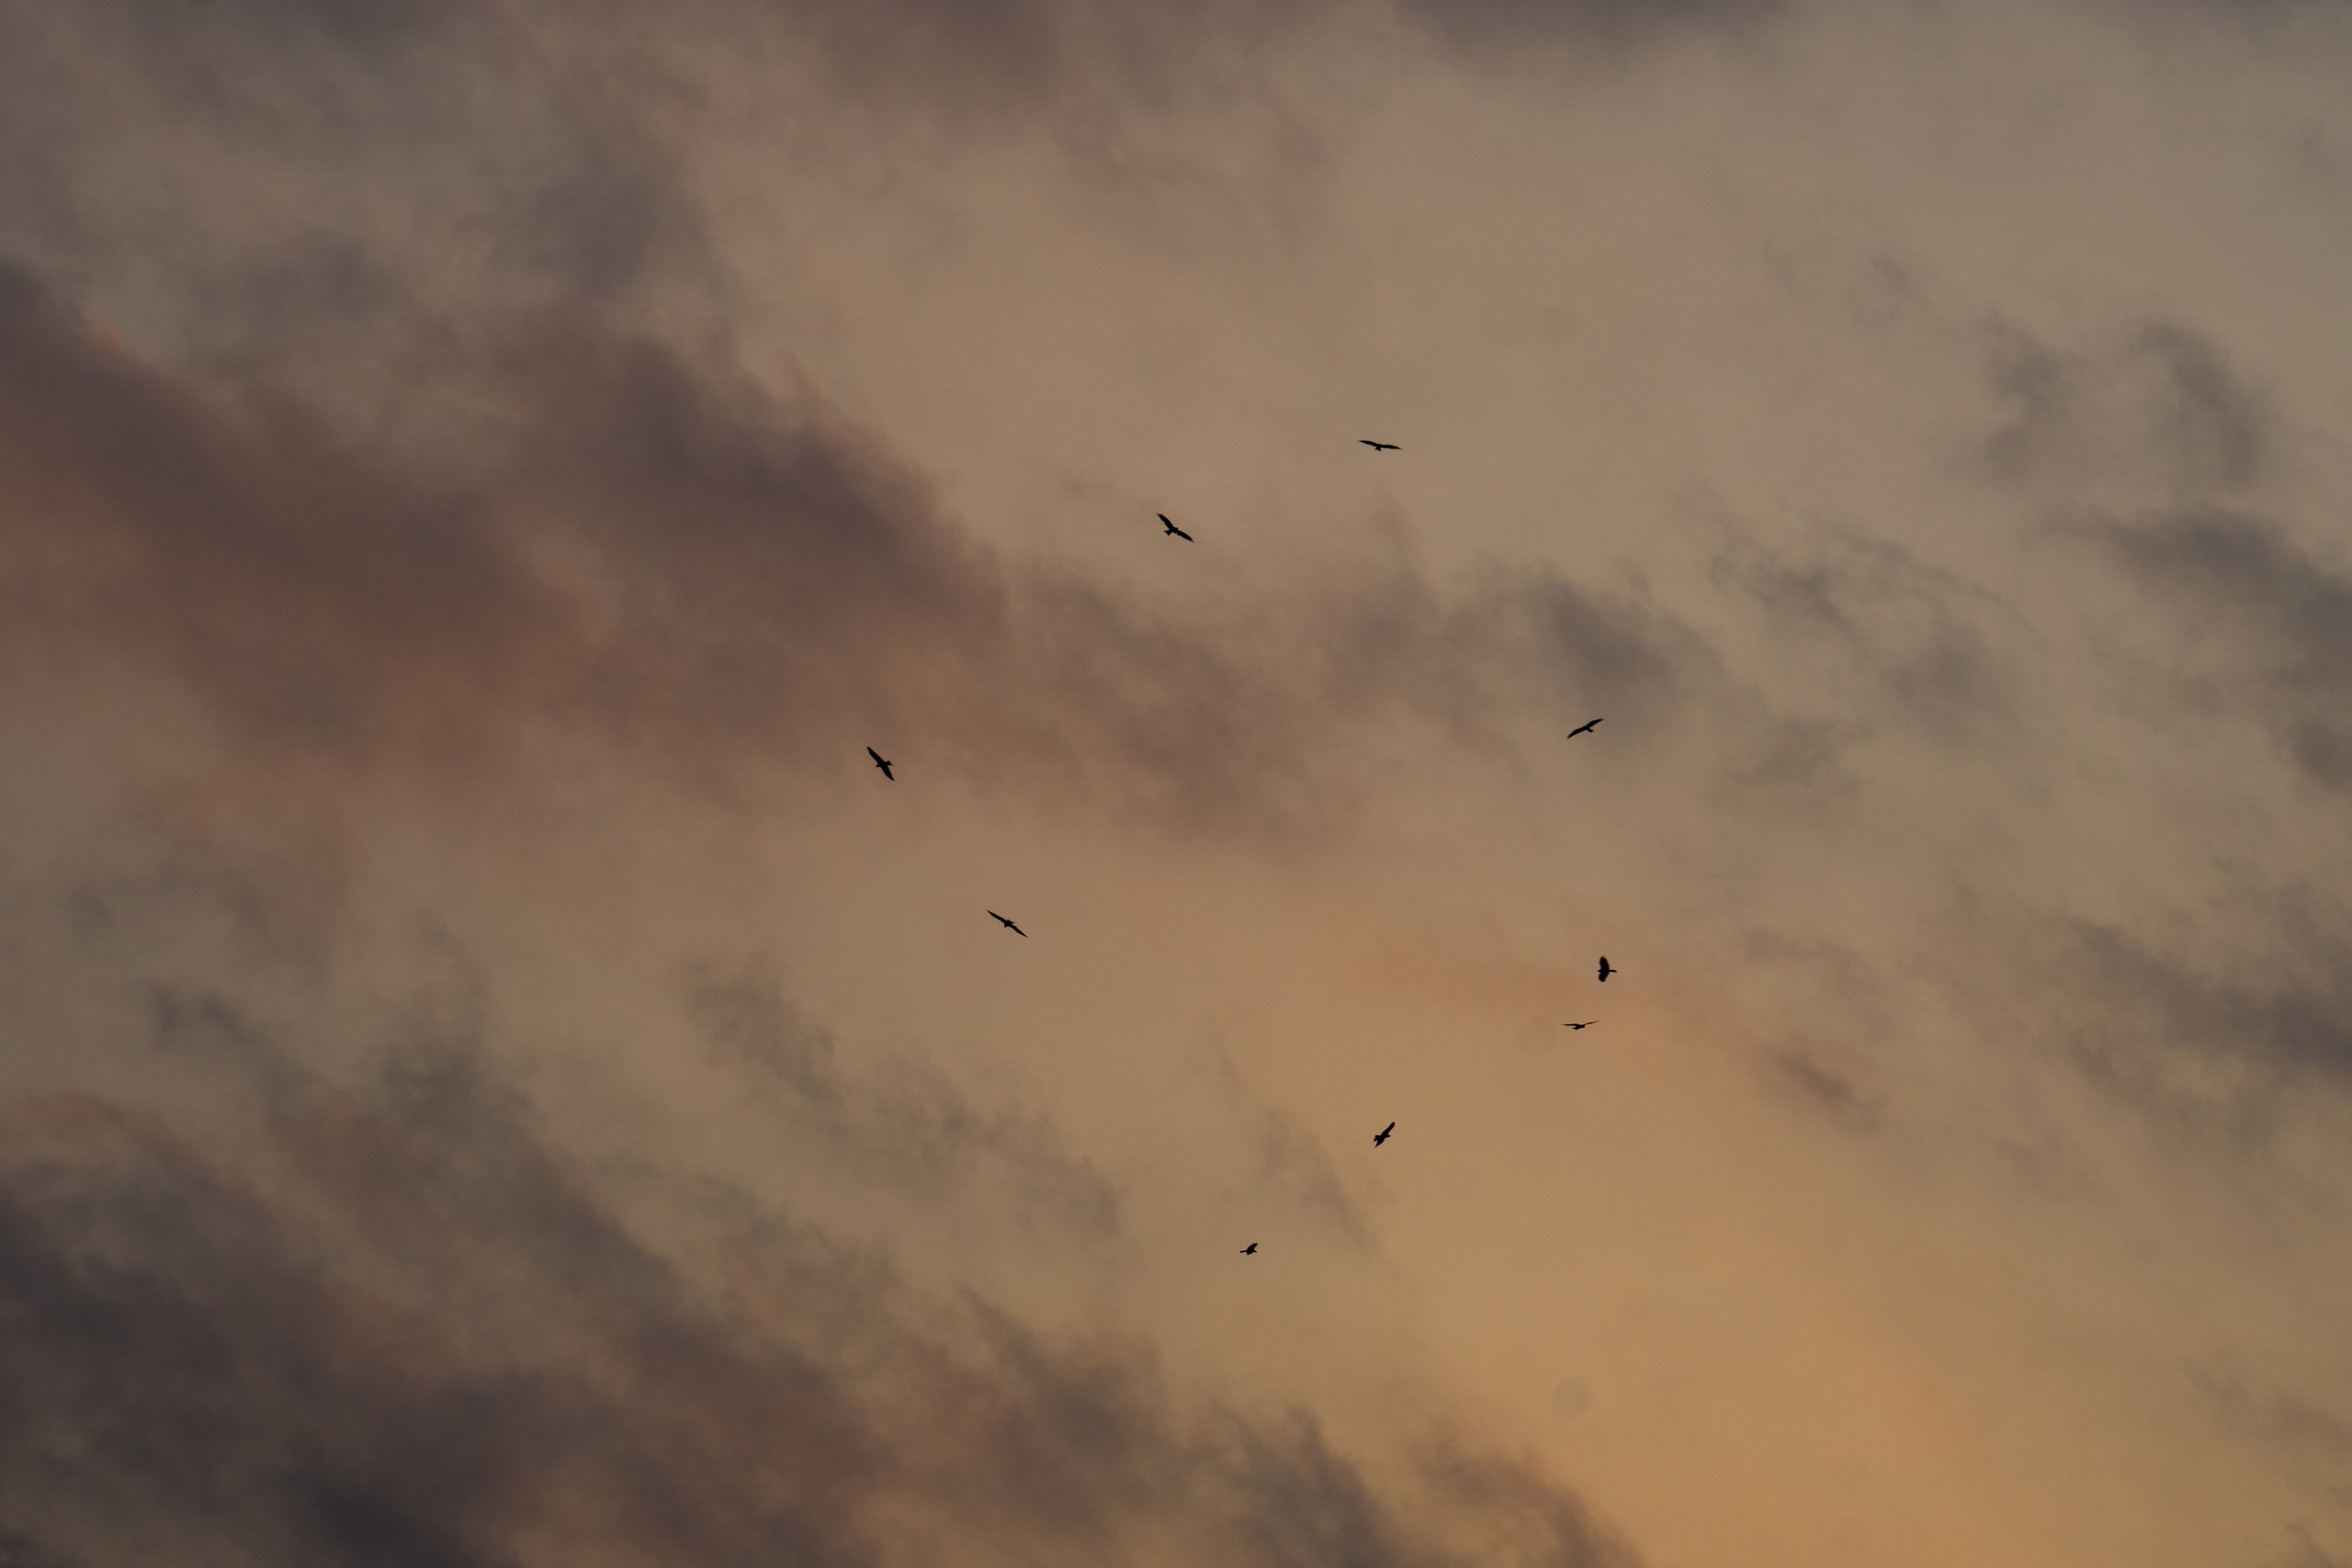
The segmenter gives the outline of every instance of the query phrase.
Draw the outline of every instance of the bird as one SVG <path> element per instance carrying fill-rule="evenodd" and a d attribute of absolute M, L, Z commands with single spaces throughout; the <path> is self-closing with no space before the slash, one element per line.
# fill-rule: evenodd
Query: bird
<path fill-rule="evenodd" d="M 1571 739 L 1593 731 L 1602 719 L 1595 718 L 1569 732 L 1567 738 Z"/>
<path fill-rule="evenodd" d="M 869 756 L 879 770 L 883 772 L 887 780 L 894 780 L 895 775 L 892 772 L 892 763 L 869 746 L 866 750 Z"/>
<path fill-rule="evenodd" d="M 1376 1147 L 1384 1144 L 1392 1134 L 1396 1124 L 1393 1120 L 1386 1127 L 1377 1134 L 1373 1140 Z"/>
<path fill-rule="evenodd" d="M 1359 444 L 1364 445 L 1377 452 L 1386 450 L 1397 450 L 1401 448 L 1395 444 L 1389 444 L 1373 440 L 1360 438 Z"/>
<path fill-rule="evenodd" d="M 1188 533 L 1179 528 L 1164 514 L 1157 514 L 1164 526 L 1164 534 L 1173 536 L 1188 542 L 1193 542 L 1193 536 Z"/>
<path fill-rule="evenodd" d="M 1600 958 L 1598 967 L 1598 977 L 1600 982 L 1605 983 L 1611 974 L 1617 972 L 1604 954 Z"/>
<path fill-rule="evenodd" d="M 1564 1026 L 1576 1031 L 1580 1031 L 1597 1023 L 1598 1020 L 1580 1022 L 1566 1022 Z"/>
<path fill-rule="evenodd" d="M 990 909 L 988 913 L 1000 923 L 1015 933 L 1025 938 L 1026 934 L 1015 922 Z"/>
<path fill-rule="evenodd" d="M 1258 1251 L 1258 1244 L 1254 1241 L 1240 1250 L 1240 1254 L 1244 1256 L 1253 1255 Z"/>

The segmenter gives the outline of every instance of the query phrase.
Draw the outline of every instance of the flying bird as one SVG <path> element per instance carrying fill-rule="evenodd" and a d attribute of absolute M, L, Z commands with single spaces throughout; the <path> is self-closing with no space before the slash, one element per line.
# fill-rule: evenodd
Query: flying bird
<path fill-rule="evenodd" d="M 1576 1031 L 1580 1031 L 1597 1023 L 1598 1020 L 1580 1022 L 1567 1022 L 1564 1026 Z"/>
<path fill-rule="evenodd" d="M 1164 535 L 1173 536 L 1188 542 L 1193 542 L 1193 536 L 1188 533 L 1179 528 L 1164 514 L 1157 514 L 1164 526 Z"/>
<path fill-rule="evenodd" d="M 1602 719 L 1595 718 L 1569 732 L 1567 738 L 1572 739 L 1587 733 L 1592 732 Z"/>
<path fill-rule="evenodd" d="M 1401 449 L 1398 446 L 1368 439 L 1360 439 L 1359 444 L 1364 445 L 1377 452 L 1386 450 L 1396 450 Z"/>
<path fill-rule="evenodd" d="M 1386 1127 L 1377 1134 L 1373 1140 L 1376 1147 L 1384 1144 L 1392 1134 L 1396 1124 L 1393 1120 Z"/>
<path fill-rule="evenodd" d="M 1240 1254 L 1244 1256 L 1254 1255 L 1258 1249 L 1258 1244 L 1254 1241 L 1240 1250 Z"/>
<path fill-rule="evenodd" d="M 892 772 L 892 763 L 869 746 L 866 750 L 877 768 L 884 773 L 886 780 L 894 780 L 895 775 Z"/>
<path fill-rule="evenodd" d="M 1600 982 L 1605 983 L 1611 974 L 1617 972 L 1604 954 L 1600 958 L 1598 967 L 1598 977 Z"/>
<path fill-rule="evenodd" d="M 1026 933 L 1013 921 L 989 909 L 989 914 L 1001 924 L 1019 935 L 1025 937 Z"/>

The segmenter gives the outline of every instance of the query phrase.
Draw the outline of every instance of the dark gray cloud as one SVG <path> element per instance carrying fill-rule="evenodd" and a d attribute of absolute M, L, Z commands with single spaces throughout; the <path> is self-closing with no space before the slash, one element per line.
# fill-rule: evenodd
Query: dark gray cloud
<path fill-rule="evenodd" d="M 791 35 L 821 51 L 843 84 L 863 96 L 1025 118 L 1082 106 L 1098 130 L 1134 111 L 1210 96 L 1244 102 L 1256 96 L 1251 83 L 1287 49 L 1316 49 L 1335 36 L 1404 22 L 1421 39 L 1489 66 L 1514 48 L 1554 45 L 1581 55 L 1668 39 L 1681 32 L 1750 27 L 1783 13 L 1786 0 L 1293 0 L 1267 6 L 1212 0 L 1084 6 L 1067 0 L 896 0 L 866 6 L 830 0 L 779 12 Z M 706 6 L 709 25 L 723 31 L 760 7 Z"/>
<path fill-rule="evenodd" d="M 2082 517 L 2060 525 L 2062 536 L 2089 542 L 2172 617 L 2165 671 L 2148 673 L 2209 714 L 2245 712 L 2261 720 L 2305 777 L 2333 790 L 2352 788 L 2352 580 L 2297 545 L 2276 524 L 2254 514 L 2215 510 L 2183 510 L 2123 520 Z"/>
<path fill-rule="evenodd" d="M 2334 1413 L 2280 1389 L 2267 1389 L 2250 1385 L 2245 1378 L 2212 1365 L 2192 1369 L 2189 1375 L 2192 1385 L 2208 1401 L 2216 1417 L 2241 1434 L 2285 1450 L 2301 1462 L 2338 1473 L 2352 1457 L 2352 1417 Z"/>
<path fill-rule="evenodd" d="M 2307 1531 L 2298 1529 L 2296 1548 L 2276 1560 L 2279 1568 L 2345 1568 L 2352 1560 L 2329 1553 L 2310 1537 Z"/>
<path fill-rule="evenodd" d="M 103 0 L 68 13 L 11 6 L 0 17 L 0 253 L 62 276 L 76 294 L 102 300 L 145 341 L 220 375 L 311 373 L 312 386 L 345 389 L 371 380 L 361 361 L 453 329 L 453 301 L 573 299 L 618 308 L 657 280 L 711 286 L 702 217 L 673 145 L 678 107 L 691 99 L 637 30 L 608 17 L 606 28 L 535 30 L 514 7 L 413 0 L 280 5 L 254 0 Z"/>
<path fill-rule="evenodd" d="M 2150 423 L 2186 472 L 2221 490 L 2242 490 L 2260 477 L 2269 441 L 2270 416 L 2264 400 L 2248 386 L 2211 339 L 2175 323 L 2154 323 L 2143 328 L 2132 343 L 2128 355 L 2156 392 Z"/>
<path fill-rule="evenodd" d="M 1980 455 L 1989 472 L 2012 484 L 2069 487 L 2121 482 L 2147 486 L 2155 496 L 2205 500 L 2244 493 L 2265 477 L 2276 437 L 2276 417 L 2266 399 L 2211 338 L 2184 323 L 2162 321 L 2144 322 L 2108 343 L 2063 346 L 2012 322 L 1995 325 L 1987 333 L 1985 381 L 2000 412 L 1998 424 L 1984 438 Z"/>
<path fill-rule="evenodd" d="M 1976 750 L 2017 732 L 2022 682 L 2013 648 L 2021 638 L 2021 622 L 1997 595 L 1926 560 L 1894 541 L 1839 528 L 1828 531 L 1805 553 L 1778 549 L 1749 534 L 1736 535 L 1710 563 L 1713 578 L 1762 612 L 1772 633 L 1801 660 L 1806 683 L 1824 703 L 1835 700 L 1838 724 L 1849 732 L 1887 728 L 1920 734 L 1950 747 Z"/>
<path fill-rule="evenodd" d="M 2198 947 L 2154 919 L 2132 928 L 1964 895 L 1951 927 L 1951 959 L 1937 967 L 1960 1015 L 1974 1021 L 1988 1037 L 2028 1041 L 2188 1144 L 2232 1156 L 2271 1147 L 2286 1118 L 2324 1089 L 2341 1095 L 2352 1077 L 2352 916 L 2325 890 L 2270 890 L 2230 900 Z"/>
<path fill-rule="evenodd" d="M 1786 14 L 1788 0 L 1399 0 L 1400 10 L 1441 39 L 1478 50 L 1538 43 L 1613 46 L 1660 39 L 1684 31 L 1745 29 Z"/>
<path fill-rule="evenodd" d="M 1763 1059 L 1769 1077 L 1779 1088 L 1844 1130 L 1859 1133 L 1875 1133 L 1883 1123 L 1883 1107 L 1851 1076 L 1824 1060 L 1815 1051 L 1792 1046 L 1770 1053 Z"/>
<path fill-rule="evenodd" d="M 64 1092 L 14 1101 L 0 1170 L 0 1505 L 13 1563 L 135 1562 L 166 1542 L 182 1561 L 490 1564 L 560 1560 L 587 1550 L 711 1562 L 889 1563 L 956 1553 L 1007 1562 L 1097 1562 L 1158 1541 L 1189 1557 L 1274 1568 L 1321 1562 L 1425 1568 L 1474 1560 L 1556 1568 L 1622 1568 L 1636 1561 L 1573 1496 L 1522 1465 L 1441 1447 L 1387 1484 L 1334 1449 L 1307 1413 L 1182 1415 L 1148 1353 L 1123 1339 L 1044 1337 L 983 1303 L 923 1300 L 877 1258 L 737 1194 L 671 1214 L 661 1244 L 615 1205 L 614 1177 L 564 1153 L 525 1093 L 461 1035 L 391 1044 L 367 1072 L 336 1081 L 281 1064 L 236 1136 L 178 1130 L 118 1100 Z M 217 998 L 166 1025 L 238 1020 L 234 998 Z M 234 1022 L 243 1053 L 274 1050 L 248 1021 Z"/>
<path fill-rule="evenodd" d="M 488 320 L 477 343 L 419 371 L 456 416 L 426 445 L 446 461 L 354 443 L 283 399 L 237 402 L 127 355 L 21 269 L 0 274 L 0 486 L 9 498 L 0 581 L 7 649 L 43 651 L 95 682 L 133 671 L 190 691 L 255 758 L 340 767 L 494 762 L 552 730 L 589 730 L 695 785 L 732 794 L 779 773 L 838 770 L 875 737 L 920 737 L 933 768 L 1054 795 L 1106 798 L 1172 827 L 1317 831 L 1346 811 L 1349 790 L 1312 759 L 1346 727 L 1412 717 L 1493 746 L 1511 705 L 1611 689 L 1662 718 L 1720 676 L 1702 640 L 1667 615 L 1541 573 L 1501 574 L 1449 601 L 1411 572 L 1336 578 L 1269 603 L 1161 609 L 1061 573 L 1015 570 L 967 539 L 888 452 L 817 405 L 787 406 L 735 373 L 567 310 Z"/>
<path fill-rule="evenodd" d="M 1326 1145 L 1296 1119 L 1276 1107 L 1260 1107 L 1253 1130 L 1260 1186 L 1315 1223 L 1358 1245 L 1369 1243 L 1371 1225 L 1362 1207 L 1342 1180 Z"/>
<path fill-rule="evenodd" d="M 0 156 L 23 177 L 0 183 L 1 660 L 44 650 L 90 682 L 155 675 L 194 694 L 256 765 L 347 768 L 510 761 L 549 734 L 594 732 L 700 788 L 734 795 L 918 736 L 932 771 L 1144 816 L 1171 828 L 1312 836 L 1348 818 L 1356 788 L 1328 759 L 1350 728 L 1411 720 L 1491 750 L 1508 745 L 1516 706 L 1610 688 L 1663 718 L 1719 676 L 1701 639 L 1659 611 L 1541 572 L 1501 573 L 1450 595 L 1409 571 L 1343 571 L 1272 600 L 1177 605 L 1004 560 L 973 543 L 883 442 L 831 414 L 820 392 L 763 389 L 719 348 L 650 324 L 656 298 L 721 310 L 727 298 L 679 147 L 730 71 L 776 68 L 813 48 L 896 92 L 994 91 L 1026 102 L 1060 79 L 1154 80 L 1340 17 L 1329 6 L 1073 8 L 1053 0 L 790 7 L 704 0 L 650 28 L 627 7 L 492 7 L 458 1 L 106 0 L 68 13 L 0 13 Z M 1751 5 L 1422 6 L 1442 30 L 1611 36 L 1758 10 Z"/>
<path fill-rule="evenodd" d="M 2321 1509 L 2331 1511 L 2352 1500 L 2352 1418 L 2286 1389 L 2269 1386 L 2223 1366 L 2209 1363 L 2189 1369 L 2188 1381 L 2211 1418 L 2235 1438 L 2260 1447 L 2265 1462 Z M 2278 1561 L 2291 1568 L 2338 1568 L 2339 1560 L 2328 1555 L 2300 1523 L 2288 1532 L 2297 1540 L 2297 1549 Z"/>
<path fill-rule="evenodd" d="M 690 987 L 689 1010 L 715 1054 L 750 1075 L 759 1093 L 790 1121 L 796 1138 L 816 1134 L 855 1176 L 910 1190 L 934 1204 L 956 1201 L 980 1188 L 1007 1198 L 1009 1210 L 1035 1221 L 1053 1222 L 1100 1242 L 1117 1233 L 1121 1206 L 1116 1190 L 1091 1164 L 1068 1151 L 1053 1123 L 1032 1111 L 978 1104 L 920 1058 L 898 1058 L 858 1077 L 842 1069 L 834 1038 L 797 1012 L 773 975 L 700 976 Z"/>
<path fill-rule="evenodd" d="M 2347 23 L 2341 6 L 2329 0 L 2103 0 L 2093 10 L 2129 14 L 2147 22 L 2175 24 L 2186 20 L 2224 28 L 2265 42 L 2320 41 L 2352 44 L 2352 25 Z"/>
<path fill-rule="evenodd" d="M 1268 107 L 1285 57 L 1402 24 L 1421 45 L 1463 50 L 1490 67 L 1519 46 L 1555 44 L 1580 58 L 1707 28 L 1747 27 L 1779 13 L 1780 0 L 1212 0 L 1085 6 L 1071 0 L 684 0 L 655 17 L 628 5 L 494 5 L 480 0 L 97 0 L 64 10 L 12 6 L 0 21 L 0 153 L 17 177 L 0 196 L 0 246 L 24 253 L 36 234 L 71 250 L 115 249 L 167 214 L 182 243 L 179 268 L 288 268 L 302 254 L 300 232 L 387 218 L 497 265 L 496 288 L 527 283 L 616 298 L 657 273 L 695 265 L 701 227 L 675 153 L 680 129 L 707 116 L 745 74 L 762 81 L 753 100 L 828 88 L 821 115 L 891 124 L 936 119 L 962 135 L 982 127 L 1045 128 L 1076 153 L 1153 134 L 1149 121 L 1161 110 L 1206 105 L 1251 118 L 1273 141 L 1297 137 L 1296 123 Z M 288 231 L 222 224 L 203 204 L 281 204 L 288 175 L 306 184 L 324 171 L 366 174 L 278 214 Z M 204 176 L 180 189 L 147 185 L 127 204 L 100 177 L 140 164 Z"/>

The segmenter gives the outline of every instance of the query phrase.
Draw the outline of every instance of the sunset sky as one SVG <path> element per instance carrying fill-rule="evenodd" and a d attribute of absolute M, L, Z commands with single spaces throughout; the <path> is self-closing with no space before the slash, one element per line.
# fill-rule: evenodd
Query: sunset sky
<path fill-rule="evenodd" d="M 2352 1519 L 2352 7 L 2310 0 L 0 0 L 0 1568 L 2348 1568 Z"/>

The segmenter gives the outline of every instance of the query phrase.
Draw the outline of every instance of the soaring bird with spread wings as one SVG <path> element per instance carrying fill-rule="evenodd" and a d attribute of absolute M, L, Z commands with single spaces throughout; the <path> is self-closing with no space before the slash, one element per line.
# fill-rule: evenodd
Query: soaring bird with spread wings
<path fill-rule="evenodd" d="M 1393 1121 L 1385 1128 L 1376 1134 L 1373 1141 L 1376 1147 L 1384 1144 L 1393 1134 L 1396 1123 Z"/>
<path fill-rule="evenodd" d="M 866 750 L 875 765 L 885 774 L 886 780 L 894 780 L 895 775 L 892 772 L 892 763 L 869 746 Z"/>
<path fill-rule="evenodd" d="M 1602 722 L 1602 718 L 1595 718 L 1569 732 L 1567 738 L 1572 739 L 1594 731 L 1599 723 Z"/>
<path fill-rule="evenodd" d="M 1605 983 L 1611 974 L 1618 972 L 1611 964 L 1607 957 L 1604 955 L 1600 958 L 1598 965 L 1598 978 L 1600 982 Z"/>
<path fill-rule="evenodd" d="M 1377 452 L 1382 451 L 1401 449 L 1397 445 L 1360 438 L 1359 444 L 1364 445 Z"/>
<path fill-rule="evenodd" d="M 1586 1021 L 1581 1022 L 1566 1022 L 1564 1026 L 1575 1031 L 1582 1031 L 1595 1023 L 1599 1021 Z"/>
<path fill-rule="evenodd" d="M 1015 922 L 990 909 L 988 913 L 1002 926 L 1025 938 L 1026 934 Z"/>
<path fill-rule="evenodd" d="M 1157 514 L 1164 526 L 1164 536 L 1172 536 L 1193 543 L 1193 536 L 1178 527 L 1164 514 Z"/>

